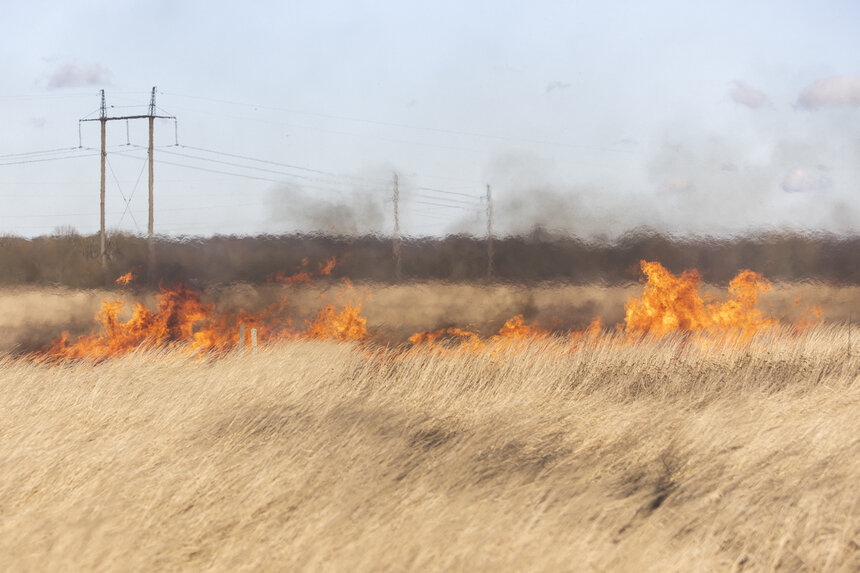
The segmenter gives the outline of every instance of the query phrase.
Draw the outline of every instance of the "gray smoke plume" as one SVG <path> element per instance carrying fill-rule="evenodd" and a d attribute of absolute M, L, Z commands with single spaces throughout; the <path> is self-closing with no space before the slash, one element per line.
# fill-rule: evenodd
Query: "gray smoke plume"
<path fill-rule="evenodd" d="M 804 109 L 812 110 L 824 107 L 860 107 L 860 76 L 842 75 L 819 79 L 804 88 L 799 95 L 797 101 L 797 106 Z"/>
<path fill-rule="evenodd" d="M 770 106 L 771 102 L 767 95 L 760 91 L 752 87 L 740 80 L 736 80 L 730 94 L 730 96 L 734 102 L 748 107 L 752 109 L 757 109 Z"/>
<path fill-rule="evenodd" d="M 382 199 L 378 190 L 356 188 L 348 192 L 335 193 L 327 190 L 323 191 L 296 184 L 281 184 L 270 192 L 268 199 L 270 215 L 270 221 L 274 226 L 276 232 L 291 233 L 319 233 L 333 235 L 351 235 L 372 234 L 381 232 L 385 221 Z"/>
<path fill-rule="evenodd" d="M 86 66 L 80 66 L 74 63 L 68 62 L 59 65 L 47 78 L 47 89 L 57 89 L 75 87 L 103 86 L 110 85 L 112 74 L 109 70 L 100 64 L 94 64 Z"/>
<path fill-rule="evenodd" d="M 668 140 L 642 156 L 640 169 L 630 174 L 628 181 L 610 172 L 603 181 L 560 183 L 552 164 L 530 157 L 507 158 L 494 164 L 488 178 L 494 182 L 496 228 L 501 235 L 528 235 L 538 229 L 553 235 L 573 235 L 587 239 L 615 238 L 632 230 L 645 228 L 680 236 L 700 235 L 721 236 L 784 230 L 852 233 L 860 226 L 860 198 L 856 197 L 854 182 L 860 180 L 860 168 L 846 159 L 860 154 L 858 145 L 841 152 L 841 143 L 826 134 L 812 134 L 808 141 L 801 138 L 774 141 L 761 151 L 738 144 L 730 137 L 713 137 L 706 140 Z M 481 225 L 463 223 L 461 231 L 480 236 L 485 232 Z"/>

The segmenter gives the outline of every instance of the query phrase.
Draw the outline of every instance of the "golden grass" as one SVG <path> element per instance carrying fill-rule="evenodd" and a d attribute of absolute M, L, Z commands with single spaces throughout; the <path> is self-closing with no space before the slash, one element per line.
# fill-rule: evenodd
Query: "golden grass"
<path fill-rule="evenodd" d="M 858 571 L 860 556 L 860 334 L 837 325 L 822 325 L 796 337 L 779 330 L 756 337 L 749 347 L 703 347 L 677 336 L 625 346 L 612 337 L 567 353 L 556 339 L 512 349 L 456 354 L 366 348 L 318 342 L 295 342 L 264 349 L 258 354 L 196 360 L 178 351 L 133 354 L 94 366 L 85 362 L 52 367 L 9 358 L 0 362 L 0 421 L 0 569 L 20 571 L 285 570 L 684 571 L 699 570 Z"/>
<path fill-rule="evenodd" d="M 347 293 L 339 282 L 295 287 L 279 285 L 238 285 L 207 289 L 205 298 L 227 308 L 245 308 L 255 313 L 280 296 L 288 297 L 297 324 L 314 315 L 324 302 L 344 298 L 361 301 L 372 337 L 378 342 L 398 344 L 416 332 L 453 326 L 475 328 L 488 335 L 496 332 L 506 320 L 517 314 L 524 314 L 527 322 L 538 322 L 542 327 L 562 330 L 583 328 L 599 316 L 609 327 L 624 320 L 624 303 L 632 296 L 641 296 L 642 286 L 636 283 L 626 286 L 573 285 L 546 283 L 528 286 L 500 283 L 485 285 L 436 281 L 392 285 L 380 283 L 358 283 Z M 156 304 L 154 293 L 134 290 L 96 290 L 84 291 L 58 287 L 0 289 L 0 351 L 31 350 L 48 344 L 66 329 L 74 335 L 92 332 L 96 325 L 93 319 L 105 298 L 123 298 L 129 308 L 134 300 L 141 300 L 152 309 Z M 821 305 L 824 321 L 840 322 L 860 319 L 860 286 L 835 286 L 801 283 L 776 283 L 772 290 L 763 295 L 759 306 L 764 314 L 788 322 L 811 319 L 807 306 Z M 706 286 L 705 291 L 724 298 L 726 290 Z"/>

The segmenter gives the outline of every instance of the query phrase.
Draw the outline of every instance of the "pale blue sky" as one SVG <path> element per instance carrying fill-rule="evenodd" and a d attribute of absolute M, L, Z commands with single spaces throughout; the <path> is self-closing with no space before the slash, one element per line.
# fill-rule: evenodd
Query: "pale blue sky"
<path fill-rule="evenodd" d="M 288 232 L 295 230 L 392 231 L 390 180 L 395 169 L 401 176 L 403 230 L 408 233 L 483 232 L 484 185 L 493 184 L 498 228 L 503 232 L 525 231 L 536 223 L 583 235 L 613 235 L 644 224 L 675 233 L 722 234 L 779 227 L 856 233 L 860 224 L 860 42 L 860 2 L 304 2 L 34 2 L 5 6 L 0 97 L 0 232 L 36 236 L 67 224 L 89 233 L 98 228 L 98 157 L 85 150 L 33 155 L 12 155 L 78 146 L 78 119 L 98 109 L 98 89 L 105 88 L 111 115 L 145 112 L 150 87 L 157 84 L 159 108 L 179 117 L 179 148 L 174 148 L 173 124 L 157 123 L 156 184 L 156 231 L 169 234 Z M 134 232 L 146 231 L 145 150 L 126 146 L 126 125 L 109 123 L 108 226 Z M 98 147 L 98 124 L 83 124 L 83 146 Z M 146 145 L 145 121 L 130 126 L 128 138 L 135 145 Z M 131 191 L 131 215 L 123 211 Z M 275 163 L 252 162 L 226 153 Z"/>

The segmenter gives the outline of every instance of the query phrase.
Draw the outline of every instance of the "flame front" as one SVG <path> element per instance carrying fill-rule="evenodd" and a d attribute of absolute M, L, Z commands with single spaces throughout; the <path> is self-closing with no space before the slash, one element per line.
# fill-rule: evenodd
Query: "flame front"
<path fill-rule="evenodd" d="M 343 342 L 368 340 L 367 320 L 361 313 L 362 305 L 347 302 L 339 305 L 327 304 L 298 329 L 289 318 L 289 302 L 283 297 L 257 314 L 242 310 L 216 310 L 215 304 L 203 302 L 200 291 L 181 285 L 174 288 L 161 288 L 154 312 L 140 303 L 134 303 L 129 321 L 120 320 L 126 305 L 120 300 L 105 300 L 96 318 L 101 327 L 101 333 L 82 336 L 73 342 L 66 332 L 45 350 L 49 356 L 62 359 L 87 358 L 103 359 L 139 348 L 158 348 L 184 346 L 198 352 L 225 351 L 238 345 L 238 324 L 257 330 L 258 340 L 265 343 L 302 338 Z M 701 295 L 701 277 L 695 269 L 674 275 L 657 262 L 640 261 L 646 279 L 641 297 L 630 297 L 626 304 L 624 325 L 617 325 L 615 329 L 625 332 L 630 343 L 640 334 L 664 335 L 676 332 L 702 333 L 726 341 L 747 340 L 754 334 L 777 324 L 777 320 L 764 317 L 757 307 L 759 295 L 770 290 L 770 283 L 762 275 L 749 270 L 742 271 L 729 283 L 727 300 L 721 302 Z M 489 348 L 506 351 L 520 347 L 520 343 L 550 338 L 553 332 L 528 323 L 521 314 L 508 319 L 495 335 L 483 337 L 475 330 L 453 327 L 413 334 L 409 339 L 413 346 L 444 352 L 479 352 Z M 294 285 L 311 281 L 312 274 L 323 276 L 331 273 L 336 261 L 331 259 L 318 265 L 315 273 L 309 273 L 306 259 L 297 273 L 275 275 L 271 280 Z M 585 330 L 568 333 L 567 349 L 604 339 L 605 329 L 599 316 Z M 346 292 L 353 289 L 348 280 L 342 279 Z M 119 279 L 133 280 L 133 273 L 128 273 Z M 822 310 L 813 308 L 816 319 Z"/>
<path fill-rule="evenodd" d="M 641 261 L 641 268 L 647 279 L 641 298 L 633 297 L 626 303 L 625 330 L 629 333 L 647 333 L 662 335 L 678 331 L 726 334 L 737 334 L 745 338 L 776 324 L 776 319 L 764 318 L 756 306 L 759 295 L 770 289 L 770 282 L 760 274 L 749 270 L 741 271 L 729 284 L 729 300 L 722 302 L 713 302 L 703 299 L 700 293 L 701 279 L 697 271 L 685 271 L 679 276 L 674 275 L 657 262 Z"/>
<path fill-rule="evenodd" d="M 101 327 L 100 333 L 81 336 L 73 342 L 66 332 L 44 351 L 51 357 L 61 359 L 93 358 L 99 360 L 121 355 L 139 348 L 167 348 L 181 346 L 200 352 L 229 350 L 238 343 L 238 324 L 257 329 L 259 341 L 267 343 L 298 338 L 323 340 L 328 339 L 342 342 L 365 340 L 367 335 L 366 320 L 361 314 L 361 306 L 347 304 L 340 308 L 328 304 L 301 330 L 294 330 L 292 321 L 285 314 L 289 305 L 287 299 L 281 299 L 256 314 L 244 310 L 234 311 L 216 311 L 214 304 L 203 302 L 201 292 L 182 285 L 171 288 L 161 288 L 156 309 L 152 311 L 139 302 L 133 305 L 130 320 L 122 321 L 119 317 L 126 308 L 122 300 L 105 300 L 96 318 Z"/>
<path fill-rule="evenodd" d="M 196 325 L 212 315 L 214 305 L 202 303 L 198 292 L 181 285 L 172 289 L 163 289 L 159 295 L 157 307 L 154 313 L 139 302 L 133 306 L 131 318 L 124 323 L 119 317 L 125 307 L 122 300 L 105 300 L 96 318 L 104 332 L 79 337 L 75 342 L 71 342 L 66 332 L 48 348 L 47 353 L 55 358 L 105 358 L 122 354 L 138 348 L 170 347 L 182 342 L 192 342 Z"/>

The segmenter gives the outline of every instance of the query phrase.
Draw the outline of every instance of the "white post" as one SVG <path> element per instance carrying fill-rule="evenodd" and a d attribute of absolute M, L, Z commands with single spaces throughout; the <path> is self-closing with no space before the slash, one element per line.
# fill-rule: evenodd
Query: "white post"
<path fill-rule="evenodd" d="M 244 323 L 239 325 L 238 346 L 238 350 L 241 351 L 244 349 L 245 339 L 245 327 Z"/>
<path fill-rule="evenodd" d="M 257 352 L 258 343 L 257 342 L 257 329 L 252 327 L 251 332 L 251 340 L 252 352 L 255 353 Z"/>

